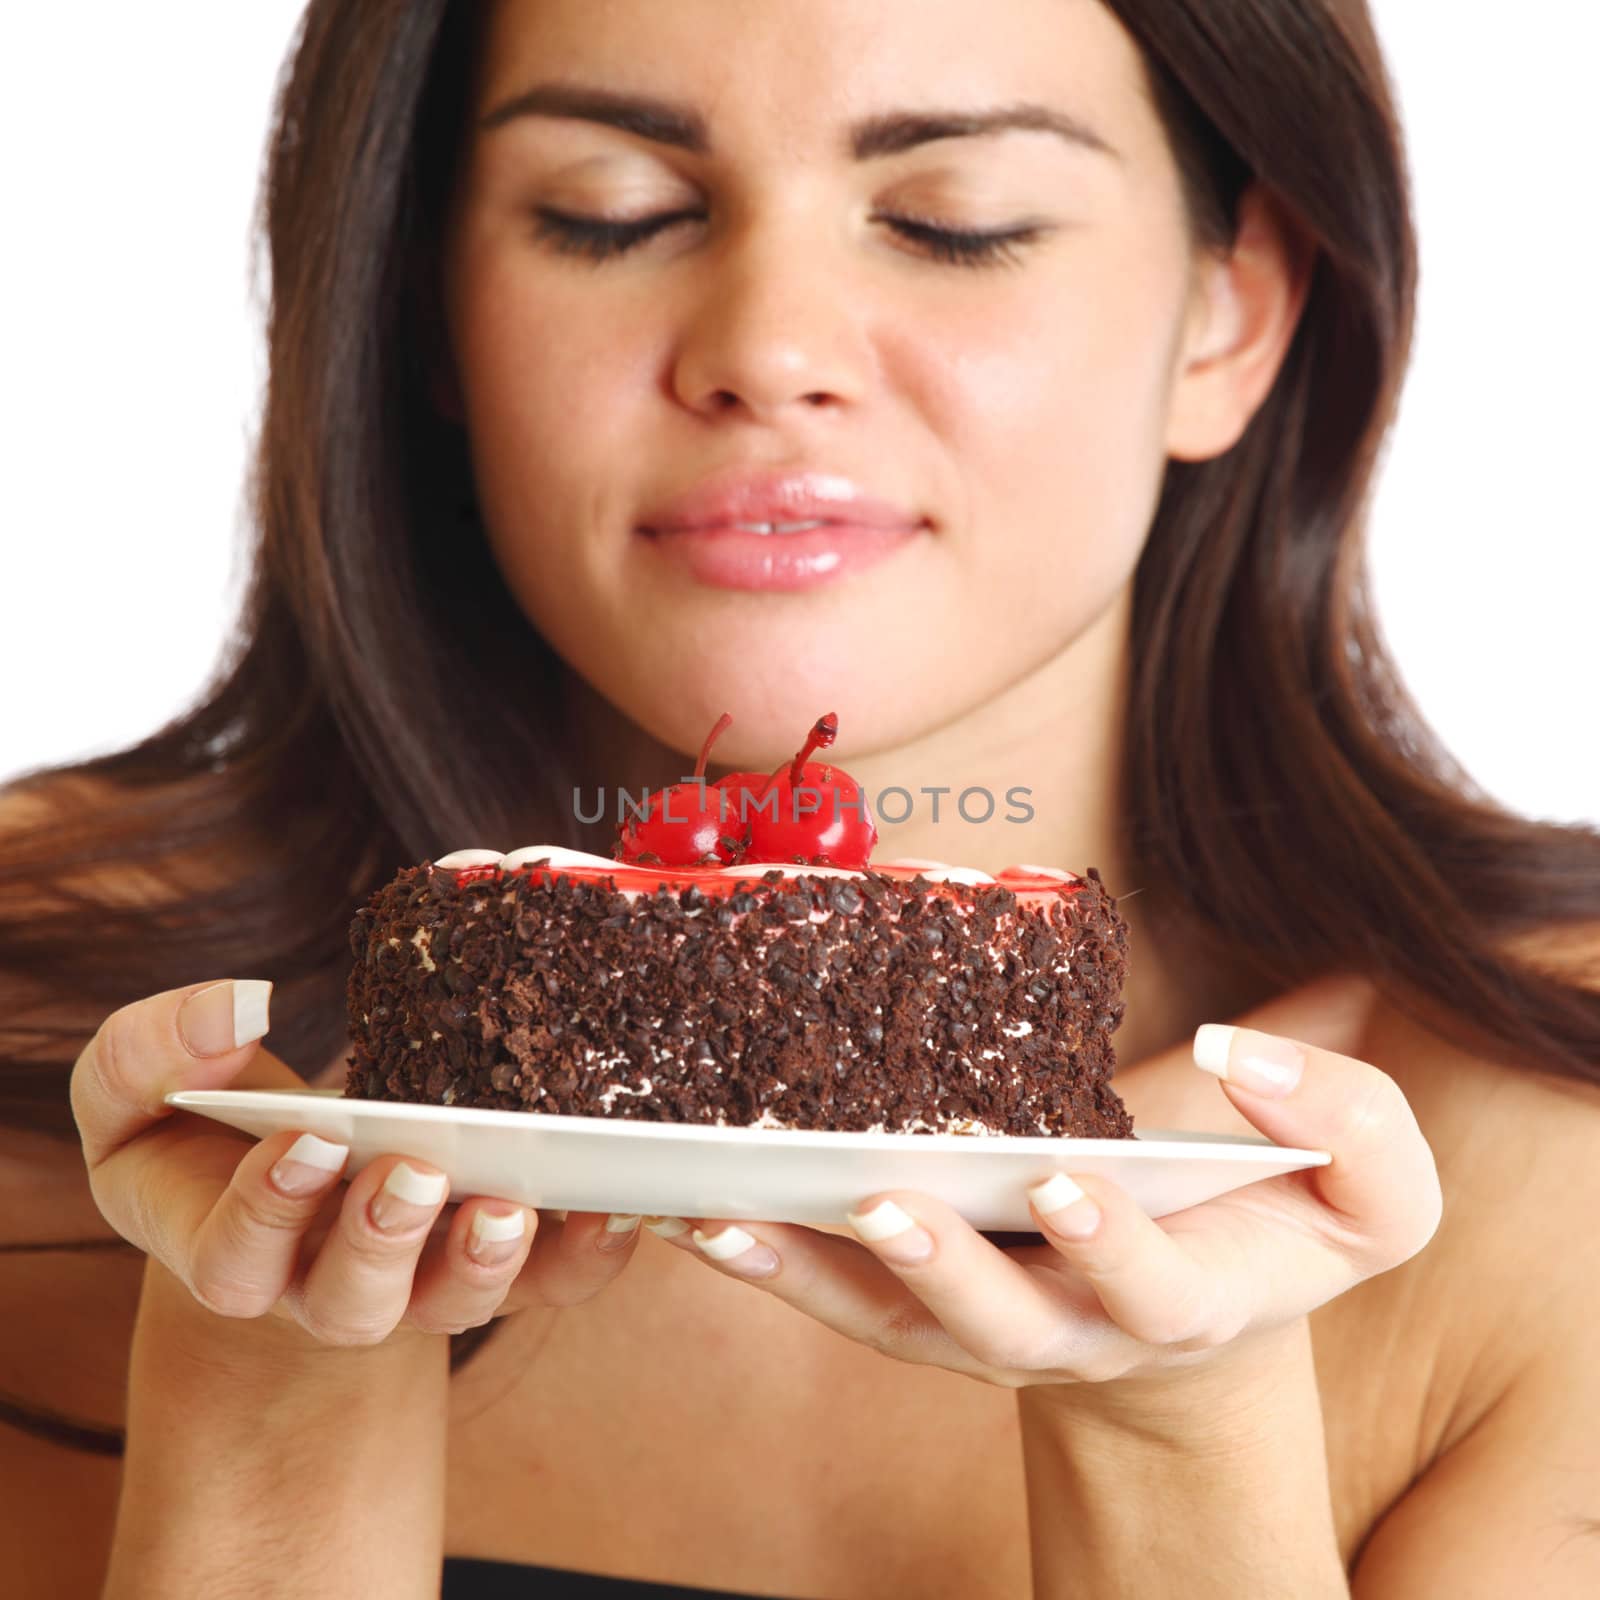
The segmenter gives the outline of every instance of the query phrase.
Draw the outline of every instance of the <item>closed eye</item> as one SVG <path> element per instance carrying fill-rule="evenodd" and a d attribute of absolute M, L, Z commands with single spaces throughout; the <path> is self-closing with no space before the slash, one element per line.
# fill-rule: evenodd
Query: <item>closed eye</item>
<path fill-rule="evenodd" d="M 536 234 L 559 252 L 599 262 L 621 255 L 677 222 L 700 219 L 701 213 L 686 210 L 623 223 L 561 212 L 548 207 L 536 209 Z M 993 232 L 949 229 L 910 218 L 876 217 L 938 261 L 965 266 L 1011 265 L 1020 261 L 1020 248 L 1049 230 L 1033 225 Z"/>

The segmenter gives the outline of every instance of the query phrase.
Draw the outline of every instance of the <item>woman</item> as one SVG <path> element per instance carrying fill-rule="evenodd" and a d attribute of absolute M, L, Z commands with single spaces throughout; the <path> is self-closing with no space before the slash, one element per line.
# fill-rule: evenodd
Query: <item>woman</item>
<path fill-rule="evenodd" d="M 1398 690 L 1366 609 L 1359 515 L 1408 349 L 1414 262 L 1395 122 L 1368 20 L 1356 1 L 994 0 L 462 5 L 315 0 L 283 88 L 264 203 L 275 290 L 256 499 L 261 538 L 240 652 L 200 706 L 136 750 L 12 786 L 0 856 L 7 1327 L 2 1516 L 29 1593 L 417 1593 L 448 1592 L 633 1593 L 520 1570 L 541 1567 L 763 1595 L 1348 1594 L 1589 1593 L 1600 1573 L 1600 1462 L 1585 1422 L 1600 1396 L 1586 1342 L 1600 1303 L 1577 1242 L 1596 1179 L 1600 840 L 1505 815 L 1469 791 Z M 892 854 L 1099 866 L 1125 900 L 1135 951 L 1117 1086 L 1146 1125 L 1256 1131 L 1333 1150 L 1334 1164 L 1151 1224 L 1105 1181 L 1034 1198 L 1042 1239 L 1007 1253 L 925 1195 L 862 1196 L 862 1234 L 704 1220 L 659 1242 L 622 1218 L 531 1216 L 490 1196 L 443 1207 L 421 1163 L 272 1177 L 294 1134 L 254 1144 L 158 1106 L 166 1086 L 343 1080 L 342 998 L 351 910 L 398 866 L 468 844 L 610 844 L 572 814 L 573 788 L 660 785 L 726 707 L 725 762 L 770 767 L 822 707 L 836 709 L 865 787 L 1031 789 L 1032 822 L 971 827 L 921 811 L 892 835 Z M 822 473 L 877 501 L 882 536 L 665 534 L 660 510 L 705 484 L 785 493 Z M 477 1215 L 501 1218 L 498 1265 L 466 1254 Z"/>

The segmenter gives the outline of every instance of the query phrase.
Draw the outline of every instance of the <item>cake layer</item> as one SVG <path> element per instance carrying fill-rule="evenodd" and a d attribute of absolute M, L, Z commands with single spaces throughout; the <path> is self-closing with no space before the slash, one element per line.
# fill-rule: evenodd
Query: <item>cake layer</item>
<path fill-rule="evenodd" d="M 988 875 L 926 863 L 889 863 L 863 871 L 789 867 L 644 869 L 538 846 L 510 857 L 471 851 L 403 871 L 358 911 L 352 930 L 348 1095 L 449 1105 L 727 1125 L 870 1131 L 1131 1137 L 1131 1120 L 1109 1082 L 1115 1063 L 1110 1036 L 1121 1019 L 1127 931 L 1100 879 L 1029 868 Z"/>

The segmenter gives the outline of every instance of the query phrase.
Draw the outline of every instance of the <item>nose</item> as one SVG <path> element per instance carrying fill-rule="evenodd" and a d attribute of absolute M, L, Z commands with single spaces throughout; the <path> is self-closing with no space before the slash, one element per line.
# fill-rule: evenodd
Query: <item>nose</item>
<path fill-rule="evenodd" d="M 846 272 L 826 246 L 800 228 L 775 225 L 761 230 L 754 225 L 704 255 L 704 272 L 676 348 L 672 381 L 679 403 L 706 417 L 742 413 L 755 420 L 775 422 L 794 412 L 839 409 L 859 399 L 871 368 L 860 294 L 851 294 Z"/>

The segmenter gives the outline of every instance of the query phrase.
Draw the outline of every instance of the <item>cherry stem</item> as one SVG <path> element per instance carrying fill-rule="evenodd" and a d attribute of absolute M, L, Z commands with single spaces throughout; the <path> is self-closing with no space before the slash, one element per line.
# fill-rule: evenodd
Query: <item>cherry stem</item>
<path fill-rule="evenodd" d="M 805 743 L 793 759 L 790 768 L 791 788 L 799 788 L 802 768 L 809 755 L 817 748 L 831 746 L 836 738 L 838 724 L 836 713 L 829 713 L 818 720 L 811 730 Z"/>
<path fill-rule="evenodd" d="M 707 736 L 701 748 L 694 772 L 695 779 L 703 778 L 710 751 L 714 743 L 733 721 L 731 714 L 724 712 Z"/>
<path fill-rule="evenodd" d="M 828 713 L 814 724 L 804 745 L 791 761 L 782 764 L 768 776 L 756 794 L 755 803 L 759 804 L 775 780 L 782 775 L 787 765 L 790 772 L 791 789 L 796 789 L 800 786 L 801 770 L 807 758 L 817 748 L 831 746 L 837 735 L 838 722 L 836 713 Z"/>

